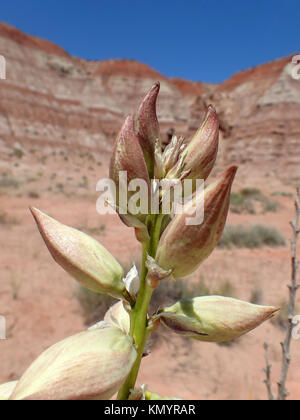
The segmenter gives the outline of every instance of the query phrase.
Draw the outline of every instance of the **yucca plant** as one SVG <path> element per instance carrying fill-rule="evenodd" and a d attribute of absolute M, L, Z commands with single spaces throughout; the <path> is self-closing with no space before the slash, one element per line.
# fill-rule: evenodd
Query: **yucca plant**
<path fill-rule="evenodd" d="M 161 283 L 190 275 L 208 257 L 216 246 L 222 234 L 229 207 L 231 187 L 237 168 L 233 165 L 204 189 L 204 195 L 198 194 L 196 179 L 207 179 L 215 163 L 218 148 L 219 124 L 215 109 L 210 105 L 203 123 L 192 139 L 187 143 L 181 138 L 174 137 L 163 152 L 161 144 L 161 137 L 156 111 L 156 103 L 160 86 L 157 82 L 146 95 L 134 116 L 127 117 L 115 142 L 108 174 L 118 190 L 112 204 L 123 222 L 134 230 L 142 249 L 142 264 L 140 274 L 133 268 L 126 274 L 115 258 L 99 243 L 84 233 L 62 224 L 35 208 L 30 208 L 40 232 L 54 260 L 84 287 L 94 292 L 108 294 L 120 300 L 107 313 L 104 319 L 88 330 L 70 337 L 50 347 L 33 362 L 17 383 L 4 384 L 0 389 L 3 398 L 16 399 L 109 399 L 116 393 L 118 399 L 167 399 L 149 391 L 145 386 L 136 387 L 136 382 L 148 338 L 159 325 L 185 337 L 208 342 L 225 342 L 235 339 L 253 329 L 272 316 L 278 309 L 272 306 L 260 306 L 221 296 L 204 296 L 181 300 L 166 308 L 160 308 L 153 314 L 148 313 L 150 301 L 154 290 L 160 287 Z M 129 184 L 136 179 L 142 180 L 147 189 L 146 197 L 152 200 L 154 193 L 153 181 L 173 180 L 177 186 L 187 180 L 192 180 L 191 193 L 178 213 L 173 209 L 176 204 L 175 195 L 170 194 L 172 206 L 167 214 L 163 211 L 164 189 L 155 187 L 158 206 L 156 211 L 148 204 L 143 208 Z M 204 216 L 201 223 L 188 224 L 188 220 L 196 215 L 197 209 L 201 203 Z M 136 207 L 131 207 L 122 195 L 136 200 Z M 126 173 L 126 179 L 119 176 Z"/>

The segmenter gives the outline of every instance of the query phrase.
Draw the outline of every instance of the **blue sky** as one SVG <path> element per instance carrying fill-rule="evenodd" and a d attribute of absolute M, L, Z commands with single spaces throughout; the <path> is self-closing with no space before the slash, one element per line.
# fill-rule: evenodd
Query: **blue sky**
<path fill-rule="evenodd" d="M 138 60 L 151 66 L 166 76 L 177 77 L 208 82 L 221 82 L 236 72 L 299 51 L 300 0 L 147 0 L 42 0 L 10 0 L 1 2 L 0 11 L 0 20 L 13 25 L 27 33 L 51 40 L 75 56 L 90 59 L 126 58 Z"/>

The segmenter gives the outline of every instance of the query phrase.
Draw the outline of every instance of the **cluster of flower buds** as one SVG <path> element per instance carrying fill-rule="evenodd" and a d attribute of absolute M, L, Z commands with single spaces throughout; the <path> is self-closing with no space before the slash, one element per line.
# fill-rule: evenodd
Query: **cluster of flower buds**
<path fill-rule="evenodd" d="M 159 83 L 156 83 L 147 94 L 141 104 L 135 116 L 127 118 L 117 138 L 110 164 L 110 176 L 118 188 L 120 184 L 120 172 L 127 172 L 127 184 L 121 186 L 131 197 L 134 193 L 130 191 L 129 184 L 135 177 L 143 179 L 148 187 L 153 175 L 160 180 L 173 180 L 180 183 L 184 180 L 206 180 L 212 170 L 217 156 L 219 133 L 219 123 L 215 109 L 210 105 L 201 126 L 189 143 L 185 143 L 182 137 L 174 137 L 162 153 L 160 134 L 156 110 L 156 104 L 159 91 Z M 165 215 L 162 225 L 161 236 L 156 256 L 156 263 L 164 270 L 172 270 L 173 277 L 183 277 L 193 272 L 204 259 L 208 257 L 220 239 L 228 212 L 231 186 L 236 172 L 237 167 L 232 167 L 227 170 L 214 182 L 205 189 L 204 197 L 196 193 L 193 185 L 194 194 L 189 197 L 181 212 L 172 218 L 172 214 Z M 148 206 L 148 213 L 132 215 L 128 209 L 126 215 L 120 214 L 121 219 L 128 225 L 136 228 L 137 236 L 142 242 L 148 239 L 147 225 L 146 221 L 151 209 Z M 204 209 L 204 219 L 202 223 L 191 225 L 187 224 L 187 218 L 194 216 L 200 205 Z M 124 208 L 119 194 L 117 194 L 115 208 L 120 210 Z"/>
<path fill-rule="evenodd" d="M 273 316 L 280 309 L 272 306 L 263 306 L 257 305 L 231 298 L 220 296 L 203 296 L 190 299 L 184 299 L 177 302 L 173 305 L 162 309 L 158 315 L 163 325 L 176 333 L 184 336 L 202 341 L 211 342 L 226 342 L 231 341 L 249 332 Z"/>
<path fill-rule="evenodd" d="M 118 390 L 125 380 L 133 365 L 137 355 L 132 338 L 124 333 L 117 327 L 104 325 L 103 327 L 93 329 L 77 334 L 57 343 L 42 353 L 25 372 L 18 382 L 16 386 L 12 385 L 10 391 L 14 388 L 8 399 L 15 400 L 102 400 L 111 398 Z"/>
<path fill-rule="evenodd" d="M 190 275 L 210 255 L 222 235 L 229 206 L 231 187 L 237 167 L 230 167 L 204 190 L 204 201 L 193 188 L 188 202 L 183 206 L 182 212 L 165 214 L 154 235 L 156 217 L 152 213 L 152 179 L 180 181 L 187 179 L 194 181 L 200 178 L 206 180 L 215 163 L 218 146 L 219 125 L 215 109 L 209 105 L 203 124 L 188 144 L 181 138 L 174 136 L 169 145 L 162 152 L 160 132 L 156 111 L 156 104 L 160 86 L 157 82 L 147 94 L 133 117 L 127 117 L 116 140 L 109 168 L 110 177 L 115 183 L 117 195 L 114 206 L 124 224 L 135 228 L 137 239 L 147 245 L 146 249 L 150 250 L 143 270 L 149 274 L 141 286 L 135 265 L 124 278 L 123 268 L 109 252 L 98 242 L 82 232 L 62 224 L 35 208 L 30 209 L 43 239 L 55 261 L 85 288 L 97 293 L 108 294 L 121 300 L 109 309 L 103 320 L 88 330 L 70 337 L 54 345 L 40 355 L 17 382 L 10 382 L 0 386 L 0 399 L 22 400 L 27 399 L 110 399 L 125 381 L 134 364 L 142 355 L 137 353 L 138 345 L 130 334 L 135 326 L 133 315 L 139 316 L 135 304 L 140 288 L 156 288 L 160 281 Z M 206 296 L 180 301 L 149 318 L 146 313 L 145 328 L 146 337 L 161 324 L 182 335 L 204 341 L 222 342 L 234 339 L 251 330 L 272 316 L 278 309 L 273 307 L 259 306 L 219 296 Z M 127 200 L 123 201 L 123 195 L 139 201 L 130 183 L 141 180 L 147 189 L 147 206 L 138 212 L 133 212 Z M 132 399 L 167 399 L 149 391 L 144 387 L 132 393 Z M 199 205 L 203 205 L 204 215 L 203 222 L 196 224 L 188 224 L 188 218 L 194 217 Z M 161 213 L 163 193 L 159 197 L 159 209 Z M 155 246 L 148 246 L 155 235 Z"/>

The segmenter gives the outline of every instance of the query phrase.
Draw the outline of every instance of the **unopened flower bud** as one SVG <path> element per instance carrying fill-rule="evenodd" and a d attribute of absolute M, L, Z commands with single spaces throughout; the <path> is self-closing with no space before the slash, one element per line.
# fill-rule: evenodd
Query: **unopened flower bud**
<path fill-rule="evenodd" d="M 97 241 L 88 235 L 75 229 L 62 224 L 35 208 L 30 208 L 31 211 L 37 224 L 39 230 L 54 260 L 66 271 L 87 289 L 97 293 L 106 293 L 117 298 L 123 298 L 125 291 L 125 286 L 123 280 L 124 273 L 122 267 L 110 253 Z"/>
<path fill-rule="evenodd" d="M 209 106 L 204 122 L 180 155 L 177 162 L 167 174 L 166 177 L 172 179 L 181 178 L 182 173 L 186 173 L 186 179 L 202 179 L 206 180 L 210 173 L 214 165 L 217 156 L 219 132 L 219 124 L 216 112 L 213 106 Z"/>
<path fill-rule="evenodd" d="M 109 308 L 104 317 L 104 321 L 119 328 L 125 333 L 129 333 L 130 329 L 130 315 L 128 311 L 127 311 L 125 307 L 126 303 L 122 301 L 120 301 L 115 304 Z"/>
<path fill-rule="evenodd" d="M 109 169 L 109 177 L 114 181 L 116 188 L 116 208 L 125 224 L 134 226 L 135 223 L 129 220 L 133 217 L 128 210 L 128 202 L 133 195 L 136 194 L 135 191 L 129 191 L 129 185 L 131 181 L 142 180 L 145 184 L 145 188 L 147 188 L 148 206 L 145 211 L 135 214 L 134 217 L 140 220 L 144 221 L 150 207 L 150 198 L 151 194 L 150 181 L 147 167 L 139 140 L 134 129 L 134 121 L 132 117 L 128 116 L 125 121 L 116 140 L 114 147 Z M 125 214 L 121 215 L 120 209 Z M 126 179 L 123 179 L 123 175 L 126 175 Z M 129 217 L 125 216 L 128 211 Z"/>
<path fill-rule="evenodd" d="M 220 296 L 204 296 L 190 299 L 184 299 L 169 307 L 163 309 L 159 315 L 163 325 L 175 332 L 184 336 L 207 342 L 227 342 L 235 339 L 252 330 L 273 316 L 279 309 L 272 306 L 263 306 L 257 305 L 231 298 Z"/>
<path fill-rule="evenodd" d="M 237 169 L 237 167 L 233 166 L 220 175 L 214 182 L 205 189 L 204 194 L 204 203 L 199 203 L 194 201 L 201 199 L 201 195 L 195 195 L 183 208 L 182 213 L 175 216 L 164 231 L 159 242 L 156 257 L 157 264 L 164 270 L 172 270 L 173 277 L 183 277 L 194 272 L 199 265 L 209 256 L 217 244 L 222 234 L 229 208 L 231 186 Z M 204 219 L 202 224 L 187 224 L 186 218 L 190 217 L 194 217 L 200 204 L 204 206 Z"/>
<path fill-rule="evenodd" d="M 135 361 L 137 354 L 130 336 L 124 334 L 118 327 L 108 327 L 86 331 L 70 337 L 54 345 L 45 351 L 33 362 L 20 379 L 10 399 L 15 400 L 102 400 L 111 398 L 117 391 L 125 380 Z"/>
<path fill-rule="evenodd" d="M 157 140 L 161 141 L 160 140 L 160 134 L 159 125 L 156 112 L 156 104 L 158 95 L 160 88 L 160 83 L 156 82 L 148 92 L 141 103 L 135 116 L 135 132 L 136 132 L 144 154 L 150 174 L 153 175 L 153 171 L 155 146 Z"/>
<path fill-rule="evenodd" d="M 19 381 L 12 381 L 0 385 L 0 400 L 8 400 L 12 394 L 18 382 Z"/>

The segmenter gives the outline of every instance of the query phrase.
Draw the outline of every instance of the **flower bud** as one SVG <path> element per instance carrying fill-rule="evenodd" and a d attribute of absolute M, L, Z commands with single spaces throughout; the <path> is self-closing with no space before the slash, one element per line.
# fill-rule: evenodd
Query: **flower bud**
<path fill-rule="evenodd" d="M 128 334 L 130 330 L 130 316 L 127 310 L 125 309 L 123 301 L 120 301 L 115 304 L 109 308 L 104 317 L 104 321 L 121 329 L 123 332 Z"/>
<path fill-rule="evenodd" d="M 150 198 L 151 194 L 150 181 L 146 163 L 144 157 L 139 141 L 134 129 L 134 121 L 132 117 L 128 116 L 125 121 L 116 140 L 114 147 L 109 169 L 109 177 L 114 181 L 116 188 L 116 209 L 122 209 L 125 214 L 120 216 L 126 225 L 132 225 L 132 223 L 127 220 L 126 216 L 128 201 L 135 193 L 134 191 L 128 191 L 128 186 L 131 181 L 138 179 L 145 181 L 147 187 L 148 207 L 150 207 Z M 146 217 L 147 207 L 145 214 L 142 213 L 135 215 L 137 219 L 144 221 Z M 126 181 L 121 176 L 121 172 L 126 172 Z"/>
<path fill-rule="evenodd" d="M 33 362 L 20 379 L 10 399 L 15 400 L 102 400 L 111 398 L 118 390 L 128 375 L 135 361 L 137 354 L 130 336 L 124 334 L 119 328 L 113 327 L 88 330 L 57 343 L 45 351 Z"/>
<path fill-rule="evenodd" d="M 175 332 L 184 336 L 207 342 L 227 342 L 235 339 L 252 330 L 273 316 L 279 309 L 272 306 L 263 306 L 257 305 L 231 298 L 220 296 L 204 296 L 190 299 L 184 299 L 169 307 L 163 309 L 159 315 L 163 325 Z"/>
<path fill-rule="evenodd" d="M 8 400 L 13 392 L 18 382 L 19 381 L 10 381 L 12 382 L 5 383 L 0 385 L 0 400 Z"/>
<path fill-rule="evenodd" d="M 106 293 L 117 298 L 122 298 L 125 291 L 125 286 L 122 279 L 124 274 L 122 267 L 115 259 L 99 242 L 82 232 L 62 224 L 35 208 L 30 208 L 39 230 L 54 260 L 66 271 L 87 289 L 97 293 Z"/>
<path fill-rule="evenodd" d="M 173 179 L 181 178 L 182 173 L 187 173 L 186 179 L 202 179 L 206 180 L 210 173 L 214 165 L 217 156 L 219 132 L 219 124 L 217 115 L 214 107 L 210 105 L 209 107 L 203 123 L 191 140 L 180 155 L 177 162 L 171 170 L 167 173 L 166 178 Z"/>
<path fill-rule="evenodd" d="M 159 242 L 156 257 L 157 264 L 164 270 L 172 270 L 173 277 L 183 277 L 194 272 L 199 265 L 209 256 L 217 244 L 222 234 L 229 208 L 231 186 L 237 169 L 237 167 L 233 166 L 220 175 L 212 184 L 205 189 L 204 194 L 204 203 L 199 203 L 194 201 L 201 199 L 201 195 L 197 195 L 184 206 L 182 213 L 175 216 L 164 231 Z M 204 204 L 204 220 L 202 224 L 188 225 L 186 221 L 186 217 L 194 217 L 200 204 Z"/>
<path fill-rule="evenodd" d="M 156 82 L 148 92 L 139 107 L 135 116 L 135 131 L 137 135 L 145 157 L 149 171 L 152 177 L 154 158 L 155 146 L 157 139 L 160 140 L 160 134 L 159 125 L 156 112 L 156 104 L 158 95 L 160 88 L 160 83 Z"/>

